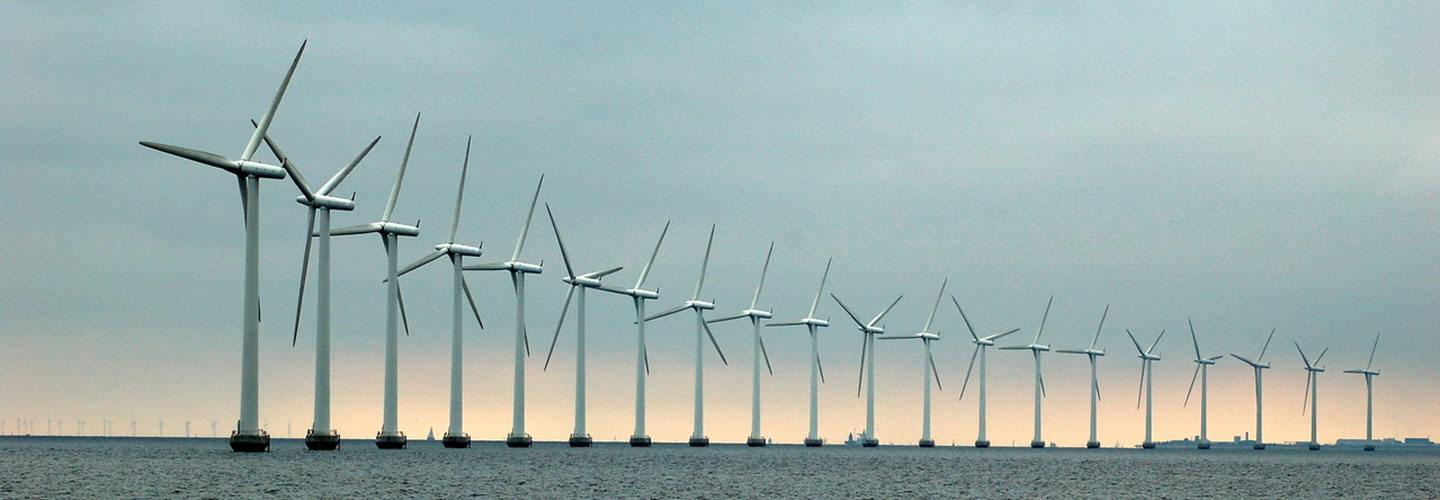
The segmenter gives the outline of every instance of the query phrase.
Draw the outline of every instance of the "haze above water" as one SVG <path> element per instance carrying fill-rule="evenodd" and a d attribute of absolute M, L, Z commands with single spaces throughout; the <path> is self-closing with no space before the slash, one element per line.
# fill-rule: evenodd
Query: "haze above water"
<path fill-rule="evenodd" d="M 298 440 L 276 440 L 273 453 L 232 454 L 220 439 L 0 438 L 0 498 L 211 498 L 264 497 L 287 498 L 395 497 L 414 498 L 565 498 L 588 497 L 661 498 L 925 498 L 948 497 L 1030 498 L 1340 498 L 1435 498 L 1440 495 L 1440 463 L 1435 452 L 1424 451 L 1268 450 L 1155 450 L 1005 449 L 883 447 L 879 448 L 773 446 L 760 449 L 724 445 L 703 449 L 666 445 L 636 450 L 622 444 L 600 444 L 591 449 L 571 449 L 561 443 L 539 443 L 532 449 L 511 450 L 497 443 L 478 443 L 471 450 L 446 450 L 437 442 L 413 441 L 406 451 L 382 452 L 366 441 L 346 442 L 338 453 L 309 453 Z"/>

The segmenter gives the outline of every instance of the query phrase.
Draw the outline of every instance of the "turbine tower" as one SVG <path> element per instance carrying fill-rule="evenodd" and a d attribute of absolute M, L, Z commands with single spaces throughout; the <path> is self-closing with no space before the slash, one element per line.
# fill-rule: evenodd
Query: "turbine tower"
<path fill-rule="evenodd" d="M 904 296 L 899 296 L 884 310 L 867 323 L 862 323 L 832 292 L 831 297 L 837 302 L 857 326 L 862 334 L 862 351 L 860 359 L 861 363 L 859 377 L 857 381 L 857 398 L 860 394 L 861 384 L 865 386 L 867 403 L 866 416 L 866 428 L 862 438 L 862 446 L 867 447 L 878 447 L 879 443 L 875 437 L 874 414 L 874 354 L 875 350 L 872 346 L 874 337 L 884 333 L 884 328 L 875 326 Z"/>
<path fill-rule="evenodd" d="M 340 228 L 331 231 L 332 236 L 354 235 L 376 233 L 380 236 L 387 256 L 386 347 L 384 374 L 384 394 L 382 427 L 374 439 L 379 449 L 404 449 L 407 445 L 407 437 L 398 428 L 398 323 L 404 321 L 407 336 L 409 331 L 399 284 L 398 269 L 398 241 L 399 236 L 414 237 L 419 236 L 418 220 L 415 227 L 390 221 L 396 204 L 412 148 L 420 117 L 418 113 L 397 176 L 380 221 Z"/>
<path fill-rule="evenodd" d="M 703 285 L 713 241 L 715 226 L 712 225 L 704 256 L 700 275 L 695 292 L 691 300 L 652 316 L 645 318 L 646 322 L 690 309 L 696 314 L 695 384 L 693 432 L 688 444 L 693 447 L 704 447 L 709 445 L 709 439 L 704 435 L 703 378 L 703 345 L 704 337 L 707 336 L 724 364 L 729 365 L 724 355 L 704 318 L 704 311 L 715 309 L 714 303 L 699 300 Z"/>
<path fill-rule="evenodd" d="M 462 291 L 479 326 L 483 329 L 483 324 L 466 281 L 462 275 L 464 257 L 469 256 L 479 257 L 482 253 L 479 247 L 455 243 L 462 203 L 472 139 L 468 138 L 460 180 L 457 190 L 456 203 L 448 240 L 435 246 L 435 251 L 398 270 L 397 276 L 404 275 L 444 256 L 448 256 L 452 270 L 452 323 L 449 413 L 449 426 L 442 439 L 443 446 L 447 448 L 469 448 L 471 438 L 463 429 L 463 306 L 461 302 Z"/>
<path fill-rule="evenodd" d="M 1197 448 L 1203 450 L 1209 450 L 1212 444 L 1208 439 L 1207 429 L 1208 417 L 1208 367 L 1224 356 L 1204 357 L 1199 349 L 1192 322 L 1187 319 L 1187 323 L 1189 324 L 1196 356 L 1194 360 L 1196 367 L 1187 394 L 1184 406 L 1188 406 L 1188 401 L 1193 390 L 1196 379 L 1199 378 L 1201 385 L 1201 400 L 1200 433 L 1197 442 Z"/>
<path fill-rule="evenodd" d="M 304 50 L 306 43 L 302 43 L 270 105 L 238 159 L 232 160 L 217 154 L 164 144 L 141 141 L 142 146 L 218 168 L 236 175 L 239 187 L 246 231 L 245 269 L 242 320 L 242 351 L 240 417 L 230 439 L 230 445 L 233 451 L 250 452 L 268 451 L 270 442 L 269 434 L 259 427 L 258 408 L 259 377 L 258 372 L 260 304 L 258 295 L 259 227 L 259 178 L 284 179 L 287 173 L 281 167 L 251 161 L 267 131 Z"/>
<path fill-rule="evenodd" d="M 330 287 L 331 283 L 330 258 L 331 210 L 349 211 L 354 209 L 354 201 L 330 195 L 381 139 L 376 138 L 349 164 L 337 172 L 318 190 L 312 190 L 298 168 L 267 134 L 263 139 L 301 193 L 295 201 L 308 208 L 306 237 L 292 339 L 292 348 L 297 342 L 311 247 L 314 238 L 319 237 L 318 253 L 314 407 L 314 416 L 311 428 L 306 431 L 305 446 L 311 450 L 336 450 L 340 443 L 340 433 L 331 428 L 330 409 L 330 332 L 331 306 Z M 317 211 L 320 219 L 319 233 L 314 233 Z"/>
<path fill-rule="evenodd" d="M 1364 451 L 1375 451 L 1375 443 L 1373 439 L 1373 377 L 1380 375 L 1379 370 L 1372 370 L 1371 366 L 1373 362 L 1375 351 L 1378 346 L 1379 334 L 1377 334 L 1365 369 L 1353 370 L 1345 370 L 1344 373 L 1362 374 L 1365 378 L 1367 393 L 1367 401 L 1366 440 L 1364 446 Z"/>
<path fill-rule="evenodd" d="M 1311 452 L 1321 449 L 1317 439 L 1318 389 L 1318 374 L 1326 370 L 1322 367 L 1317 366 L 1328 351 L 1327 346 L 1314 361 L 1309 360 L 1297 342 L 1295 344 L 1305 364 L 1307 383 L 1305 394 L 1305 399 L 1302 399 L 1302 415 L 1308 402 L 1311 419 L 1311 433 L 1308 448 Z"/>
<path fill-rule="evenodd" d="M 1090 394 L 1090 432 L 1086 447 L 1090 449 L 1099 448 L 1100 444 L 1097 437 L 1097 404 L 1100 398 L 1097 374 L 1097 357 L 1106 355 L 1104 350 L 1096 349 L 1096 345 L 1108 312 L 1109 305 L 1107 304 L 1092 342 L 1088 348 L 1082 350 L 1060 349 L 1055 352 L 1070 354 L 1082 354 L 1088 357 L 1091 375 Z"/>
<path fill-rule="evenodd" d="M 924 387 L 923 393 L 922 436 L 917 446 L 927 448 L 934 447 L 935 442 L 931 438 L 931 393 L 930 384 L 932 374 L 936 386 L 943 390 L 931 350 L 931 342 L 940 340 L 938 333 L 931 330 L 933 320 L 949 279 L 945 279 L 942 283 L 932 310 L 921 332 L 908 335 L 881 336 L 876 338 L 881 340 L 896 339 L 919 339 L 923 342 L 925 351 L 925 358 L 922 362 L 922 372 Z"/>
<path fill-rule="evenodd" d="M 625 289 L 602 284 L 598 289 L 604 291 L 631 297 L 635 308 L 637 332 L 636 371 L 636 396 L 635 429 L 628 443 L 633 447 L 649 447 L 652 439 L 646 434 L 645 417 L 645 381 L 649 371 L 647 350 L 645 340 L 645 325 L 644 300 L 656 300 L 659 296 L 657 291 L 646 290 L 643 287 L 665 235 L 668 231 L 669 222 L 667 221 L 647 263 L 642 270 L 634 288 Z"/>
<path fill-rule="evenodd" d="M 978 415 L 978 435 L 974 445 L 978 448 L 987 448 L 991 445 L 986 434 L 986 373 L 985 348 L 994 346 L 994 341 L 1005 336 L 1019 331 L 1019 328 L 981 338 L 977 335 L 964 313 L 956 298 L 952 294 L 952 301 L 960 312 L 975 345 L 965 379 L 963 383 L 959 400 L 963 401 L 963 397 L 978 356 L 980 363 L 980 368 L 978 386 L 979 390 Z"/>
<path fill-rule="evenodd" d="M 560 316 L 542 372 L 547 369 L 572 298 L 576 296 L 575 290 L 579 290 L 577 305 L 577 334 L 575 412 L 575 422 L 573 431 L 569 438 L 569 444 L 573 447 L 590 447 L 593 441 L 591 437 L 586 431 L 586 392 L 585 291 L 589 288 L 599 288 L 603 277 L 619 271 L 623 268 L 619 267 L 576 276 L 551 211 L 547 202 L 546 207 L 568 275 L 561 280 L 570 286 Z"/>
<path fill-rule="evenodd" d="M 751 432 L 746 441 L 747 446 L 754 447 L 762 447 L 766 445 L 766 439 L 761 433 L 761 399 L 760 362 L 763 355 L 767 371 L 773 376 L 773 370 L 760 331 L 761 319 L 769 319 L 773 317 L 772 313 L 757 309 L 758 299 L 760 295 L 768 269 L 768 265 L 773 252 L 774 242 L 770 243 L 758 285 L 749 308 L 737 314 L 707 321 L 707 323 L 716 323 L 743 318 L 750 318 L 753 329 L 752 360 L 753 369 L 752 374 L 752 401 Z"/>
<path fill-rule="evenodd" d="M 525 323 L 524 307 L 525 303 L 524 282 L 526 274 L 541 274 L 543 264 L 534 264 L 520 261 L 520 254 L 526 240 L 544 177 L 542 174 L 535 191 L 522 231 L 509 261 L 464 266 L 463 270 L 496 271 L 503 270 L 509 272 L 516 297 L 516 325 L 514 357 L 512 428 L 506 439 L 507 447 L 530 447 L 533 438 L 525 431 L 525 369 L 524 358 L 529 356 L 528 332 Z"/>
<path fill-rule="evenodd" d="M 1041 353 L 1050 350 L 1049 346 L 1038 344 L 1040 337 L 1043 333 L 1043 328 L 1048 317 L 1048 313 L 1053 302 L 1053 295 L 1049 300 L 1039 328 L 1035 337 L 1031 344 L 1014 346 L 1004 346 L 999 349 L 1016 350 L 1031 350 L 1035 360 L 1035 386 L 1034 409 L 1034 434 L 1031 444 L 1031 448 L 1042 448 L 1046 445 L 1042 438 L 1041 401 L 1045 394 L 1041 365 Z"/>
<path fill-rule="evenodd" d="M 1231 356 L 1251 366 L 1254 371 L 1256 383 L 1256 432 L 1255 441 L 1253 447 L 1256 450 L 1265 450 L 1265 445 L 1263 438 L 1263 420 L 1262 418 L 1263 398 L 1262 370 L 1270 368 L 1269 363 L 1263 363 L 1263 357 L 1276 330 L 1272 329 L 1265 343 L 1259 356 L 1253 361 L 1231 352 Z"/>
<path fill-rule="evenodd" d="M 811 340 L 810 387 L 809 410 L 809 432 L 804 441 L 806 447 L 817 447 L 822 446 L 824 441 L 818 436 L 818 383 L 823 380 L 823 368 L 820 361 L 818 346 L 818 328 L 829 326 L 829 321 L 816 318 L 815 313 L 824 290 L 825 283 L 832 260 L 828 259 L 818 291 L 809 312 L 805 318 L 797 321 L 789 322 L 769 323 L 766 327 L 799 326 L 806 326 Z"/>
<path fill-rule="evenodd" d="M 1163 329 L 1148 349 L 1143 349 L 1130 331 L 1126 329 L 1127 336 L 1129 336 L 1136 348 L 1142 363 L 1142 371 L 1140 381 L 1140 387 L 1137 391 L 1137 410 L 1140 405 L 1140 393 L 1143 392 L 1146 412 L 1145 437 L 1141 448 L 1148 449 L 1156 448 L 1152 437 L 1152 419 L 1153 399 L 1152 395 L 1153 381 L 1153 362 L 1160 360 L 1162 356 L 1152 353 L 1165 333 Z"/>

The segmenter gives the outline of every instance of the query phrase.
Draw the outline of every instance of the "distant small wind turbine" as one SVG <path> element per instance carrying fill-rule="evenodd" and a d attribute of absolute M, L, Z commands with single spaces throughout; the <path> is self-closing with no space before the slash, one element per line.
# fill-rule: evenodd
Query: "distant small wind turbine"
<path fill-rule="evenodd" d="M 707 335 L 711 343 L 724 364 L 729 365 L 724 355 L 704 318 L 704 311 L 716 309 L 713 302 L 701 301 L 699 297 L 702 290 L 712 247 L 715 226 L 712 225 L 702 263 L 701 273 L 691 300 L 677 306 L 645 318 L 645 321 L 651 321 L 689 309 L 694 311 L 696 316 L 696 335 L 693 430 L 688 444 L 693 447 L 704 447 L 709 445 L 709 439 L 704 433 L 704 361 L 703 351 L 704 340 Z"/>
<path fill-rule="evenodd" d="M 1270 368 L 1269 363 L 1263 363 L 1263 357 L 1266 352 L 1276 330 L 1272 329 L 1265 343 L 1259 356 L 1253 361 L 1233 353 L 1231 356 L 1251 366 L 1254 371 L 1256 383 L 1256 433 L 1253 448 L 1257 450 L 1264 450 L 1263 431 L 1263 387 L 1262 370 Z"/>
<path fill-rule="evenodd" d="M 1053 295 L 1049 300 L 1039 328 L 1035 337 L 1031 344 L 1014 346 L 1004 346 L 999 349 L 1014 350 L 1031 350 L 1035 360 L 1035 387 L 1034 410 L 1034 434 L 1031 444 L 1032 448 L 1045 448 L 1045 443 L 1042 439 L 1041 426 L 1042 422 L 1041 415 L 1041 403 L 1045 393 L 1041 364 L 1041 353 L 1051 350 L 1049 346 L 1038 344 L 1040 337 L 1043 333 L 1043 328 L 1048 317 L 1048 313 L 1053 302 Z"/>
<path fill-rule="evenodd" d="M 668 230 L 669 222 L 667 221 L 649 259 L 643 268 L 634 288 L 627 289 L 601 284 L 599 290 L 631 297 L 634 306 L 637 329 L 636 369 L 635 426 L 628 443 L 633 447 L 650 447 L 651 439 L 646 432 L 646 378 L 649 372 L 645 333 L 645 301 L 659 299 L 658 291 L 647 290 L 643 288 L 661 244 Z"/>
<path fill-rule="evenodd" d="M 1105 355 L 1105 351 L 1096 347 L 1105 319 L 1108 315 L 1109 304 L 1107 304 L 1092 342 L 1088 348 L 1079 350 L 1071 349 L 1057 349 L 1058 353 L 1087 355 L 1091 369 L 1090 400 L 1090 434 L 1086 446 L 1091 449 L 1099 448 L 1101 444 L 1097 437 L 1097 404 L 1100 398 L 1097 374 L 1097 357 Z"/>
<path fill-rule="evenodd" d="M 959 400 L 963 401 L 963 397 L 977 358 L 979 359 L 980 368 L 978 383 L 978 435 L 974 445 L 978 448 L 987 448 L 991 445 L 987 437 L 986 402 L 986 373 L 985 348 L 995 346 L 994 341 L 1019 331 L 1019 328 L 981 338 L 976 333 L 955 297 L 952 294 L 952 300 L 965 323 L 975 345 L 962 387 Z"/>
<path fill-rule="evenodd" d="M 1378 347 L 1379 334 L 1377 334 L 1366 366 L 1364 369 L 1352 370 L 1345 370 L 1344 373 L 1361 374 L 1365 377 L 1367 393 L 1367 401 L 1366 440 L 1364 446 L 1364 451 L 1375 451 L 1375 445 L 1373 437 L 1373 387 L 1372 380 L 1374 376 L 1380 375 L 1379 370 L 1372 370 L 1371 367 L 1373 363 L 1376 347 Z"/>
<path fill-rule="evenodd" d="M 1158 343 L 1163 337 L 1165 332 L 1163 329 L 1148 349 L 1142 349 L 1140 344 L 1127 328 L 1126 332 L 1135 346 L 1142 362 L 1142 371 L 1140 379 L 1140 387 L 1137 391 L 1137 410 L 1140 405 L 1140 393 L 1143 392 L 1146 412 L 1145 438 L 1142 444 L 1142 449 L 1155 449 L 1155 444 L 1152 438 L 1152 420 L 1153 398 L 1152 392 L 1153 384 L 1153 362 L 1161 360 L 1161 356 L 1153 352 Z"/>
<path fill-rule="evenodd" d="M 809 410 L 809 431 L 804 441 L 806 447 L 817 447 L 822 446 L 824 441 L 818 436 L 818 383 L 823 380 L 823 368 L 820 361 L 818 346 L 818 328 L 831 326 L 829 321 L 816 318 L 815 313 L 824 291 L 825 284 L 832 260 L 828 259 L 820 285 L 809 312 L 806 317 L 798 321 L 788 322 L 768 323 L 766 327 L 799 326 L 806 326 L 811 340 L 810 387 Z"/>
<path fill-rule="evenodd" d="M 875 347 L 872 346 L 874 337 L 884 333 L 884 327 L 876 326 L 883 318 L 904 296 L 899 296 L 885 309 L 868 322 L 861 322 L 849 308 L 832 293 L 830 297 L 837 302 L 857 326 L 862 335 L 862 352 L 860 358 L 859 380 L 857 380 L 857 398 L 860 394 L 861 386 L 865 386 L 867 403 L 866 410 L 866 428 L 862 436 L 862 447 L 878 447 L 879 441 L 875 437 L 875 422 L 874 411 L 875 407 L 874 362 Z"/>
<path fill-rule="evenodd" d="M 708 320 L 707 323 L 716 323 L 743 318 L 750 318 L 753 329 L 752 358 L 752 402 L 751 433 L 746 442 L 749 447 L 762 447 L 766 445 L 767 440 L 761 433 L 761 397 L 760 362 L 763 357 L 767 371 L 773 376 L 773 371 L 760 331 L 761 319 L 769 319 L 773 317 L 771 312 L 757 309 L 758 300 L 764 284 L 775 242 L 771 242 L 764 263 L 758 284 L 750 307 L 737 314 L 720 318 Z"/>
<path fill-rule="evenodd" d="M 1198 449 L 1205 450 L 1210 449 L 1211 445 L 1207 432 L 1208 404 L 1208 367 L 1224 356 L 1204 357 L 1201 353 L 1192 323 L 1187 318 L 1187 324 L 1189 324 L 1196 356 L 1193 361 L 1197 366 L 1190 383 L 1185 402 L 1183 406 L 1187 406 L 1197 378 L 1201 381 L 1201 401 L 1200 432 L 1197 444 Z"/>
<path fill-rule="evenodd" d="M 926 448 L 934 447 L 935 443 L 931 437 L 931 386 L 932 375 L 936 386 L 943 390 L 931 350 L 931 342 L 940 340 L 939 333 L 931 330 L 933 321 L 949 279 L 945 279 L 942 283 L 932 310 L 920 332 L 908 335 L 879 336 L 878 340 L 901 339 L 920 339 L 924 345 L 925 357 L 922 361 L 923 396 L 922 415 L 922 436 L 917 446 Z"/>
<path fill-rule="evenodd" d="M 1306 378 L 1307 385 L 1304 398 L 1302 398 L 1302 415 L 1308 402 L 1311 419 L 1311 436 L 1308 448 L 1311 452 L 1319 450 L 1320 446 L 1317 440 L 1318 388 L 1318 374 L 1326 370 L 1322 367 L 1317 366 L 1328 351 L 1327 346 L 1314 361 L 1309 360 L 1297 341 L 1295 344 L 1305 364 Z"/>

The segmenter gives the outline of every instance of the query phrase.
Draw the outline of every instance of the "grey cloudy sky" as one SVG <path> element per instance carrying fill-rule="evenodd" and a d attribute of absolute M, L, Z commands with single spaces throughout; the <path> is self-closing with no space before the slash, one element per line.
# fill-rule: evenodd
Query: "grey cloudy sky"
<path fill-rule="evenodd" d="M 1255 354 L 1269 329 L 1278 328 L 1266 404 L 1277 440 L 1302 438 L 1300 361 L 1290 342 L 1331 348 L 1323 381 L 1331 439 L 1362 433 L 1362 380 L 1335 372 L 1361 366 L 1373 335 L 1380 333 L 1377 433 L 1428 436 L 1440 428 L 1405 416 L 1440 410 L 1436 385 L 1436 298 L 1440 293 L 1440 152 L 1439 7 L 1429 1 L 1326 6 L 1305 2 L 1241 2 L 1164 6 L 1095 2 L 1013 5 L 928 2 L 898 4 L 474 3 L 412 5 L 45 3 L 0 4 L 0 206 L 11 226 L 0 243 L 0 419 L 139 420 L 230 422 L 235 416 L 243 230 L 234 182 L 226 175 L 136 145 L 150 139 L 234 156 L 243 146 L 302 39 L 310 44 L 270 131 L 314 183 L 329 176 L 377 134 L 385 138 L 339 191 L 357 193 L 357 213 L 336 215 L 336 226 L 377 219 L 416 111 L 424 114 L 396 218 L 422 221 L 423 235 L 402 243 L 402 261 L 414 260 L 444 238 L 466 136 L 476 138 L 459 239 L 485 245 L 487 258 L 509 255 L 538 175 L 579 268 L 628 267 L 611 280 L 632 283 L 662 224 L 674 221 L 653 277 L 667 307 L 692 290 L 709 224 L 719 224 L 706 294 L 725 312 L 747 306 L 767 243 L 777 242 L 763 304 L 783 319 L 804 314 L 826 256 L 836 258 L 829 289 L 867 315 L 906 294 L 886 323 L 891 330 L 919 330 L 942 277 L 983 331 L 1018 327 L 1032 337 L 1047 297 L 1057 296 L 1044 339 L 1062 348 L 1086 343 L 1105 304 L 1113 305 L 1101 344 L 1112 353 L 1101 366 L 1103 441 L 1133 442 L 1135 372 L 1125 328 L 1147 337 L 1168 328 L 1157 373 L 1157 437 L 1180 438 L 1193 432 L 1196 411 L 1179 407 L 1191 372 L 1184 320 L 1194 318 L 1206 351 Z M 305 222 L 293 185 L 271 181 L 262 186 L 262 417 L 273 433 L 309 425 L 314 311 L 308 309 L 299 347 L 288 346 Z M 379 425 L 384 255 L 375 237 L 336 242 L 336 427 L 362 437 Z M 413 334 L 401 342 L 401 428 L 413 434 L 444 423 L 449 318 L 448 273 L 428 268 L 404 280 Z M 467 431 L 496 440 L 508 429 L 513 294 L 502 275 L 470 275 L 488 329 L 468 336 Z M 630 431 L 633 342 L 626 301 L 606 296 L 591 300 L 592 428 L 601 440 Z M 652 424 L 657 440 L 679 440 L 689 431 L 691 323 L 669 317 L 652 326 Z M 863 402 L 851 397 L 860 337 L 829 300 L 820 312 L 836 321 L 821 343 L 828 376 L 821 432 L 833 440 L 863 423 Z M 919 436 L 919 346 L 883 344 L 879 355 L 881 439 L 909 442 Z M 799 330 L 767 336 L 778 374 L 767 382 L 767 435 L 796 442 L 803 433 L 806 344 Z M 749 331 L 728 324 L 716 330 L 733 363 L 710 370 L 711 437 L 738 441 L 748 414 Z M 945 306 L 935 322 L 945 337 L 936 352 L 946 390 L 936 401 L 937 440 L 967 441 L 974 434 L 973 400 L 954 401 L 970 351 L 958 313 Z M 573 333 L 566 333 L 548 374 L 530 357 L 533 435 L 557 440 L 569 430 Z M 1005 352 L 992 365 L 993 439 L 1029 439 L 1030 357 Z M 1081 359 L 1047 357 L 1047 436 L 1065 445 L 1084 439 L 1085 385 Z M 549 341 L 563 296 L 558 249 L 542 217 L 525 254 L 548 268 L 530 287 L 529 328 L 537 351 Z M 1212 374 L 1212 432 L 1227 436 L 1251 429 L 1250 371 L 1224 360 Z"/>

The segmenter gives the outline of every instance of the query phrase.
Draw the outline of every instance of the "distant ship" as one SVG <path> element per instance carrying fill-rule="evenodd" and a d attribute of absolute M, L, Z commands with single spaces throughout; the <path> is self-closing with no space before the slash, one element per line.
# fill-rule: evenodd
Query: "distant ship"
<path fill-rule="evenodd" d="M 429 441 L 434 441 L 435 439 L 433 431 L 433 427 L 432 426 L 429 430 L 426 440 Z"/>
<path fill-rule="evenodd" d="M 861 440 L 857 439 L 853 431 L 847 434 L 847 437 L 843 444 L 846 446 L 861 446 L 862 444 Z"/>

